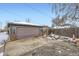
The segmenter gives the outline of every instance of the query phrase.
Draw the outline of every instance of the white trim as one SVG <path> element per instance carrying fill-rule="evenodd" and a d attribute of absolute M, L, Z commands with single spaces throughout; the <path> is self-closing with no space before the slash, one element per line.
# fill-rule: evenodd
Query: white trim
<path fill-rule="evenodd" d="M 16 24 L 20 25 L 18 24 L 25 25 L 29 25 L 38 26 L 42 26 L 38 24 L 35 24 L 27 22 L 10 22 L 10 24 Z"/>

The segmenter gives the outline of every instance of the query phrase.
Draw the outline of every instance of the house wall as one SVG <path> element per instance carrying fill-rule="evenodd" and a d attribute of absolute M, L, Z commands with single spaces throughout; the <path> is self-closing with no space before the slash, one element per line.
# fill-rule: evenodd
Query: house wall
<path fill-rule="evenodd" d="M 31 37 L 43 35 L 42 34 L 41 30 L 40 32 L 40 27 L 28 26 L 11 26 L 11 30 L 10 28 L 11 31 L 11 35 L 10 36 L 12 37 L 11 40 L 22 39 Z M 14 32 L 15 29 L 15 34 L 13 33 L 12 32 Z M 14 27 L 14 31 L 13 29 Z"/>

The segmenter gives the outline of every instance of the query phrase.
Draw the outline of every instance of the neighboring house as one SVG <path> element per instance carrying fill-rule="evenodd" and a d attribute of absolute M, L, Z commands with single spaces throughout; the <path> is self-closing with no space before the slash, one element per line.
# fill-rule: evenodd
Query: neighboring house
<path fill-rule="evenodd" d="M 65 24 L 58 26 L 54 26 L 53 29 L 57 29 L 68 28 L 75 28 L 76 26 L 69 24 Z"/>
<path fill-rule="evenodd" d="M 42 26 L 35 24 L 24 22 L 10 22 L 12 23 L 8 23 L 9 32 L 10 40 L 23 39 L 31 37 L 41 36 L 43 32 L 43 26 Z M 44 25 L 44 27 L 45 27 L 45 26 Z"/>
<path fill-rule="evenodd" d="M 74 34 L 76 38 L 79 38 L 79 26 L 75 26 L 71 24 L 63 24 L 63 25 L 52 27 L 52 33 L 55 34 L 64 36 L 71 37 L 72 38 Z"/>

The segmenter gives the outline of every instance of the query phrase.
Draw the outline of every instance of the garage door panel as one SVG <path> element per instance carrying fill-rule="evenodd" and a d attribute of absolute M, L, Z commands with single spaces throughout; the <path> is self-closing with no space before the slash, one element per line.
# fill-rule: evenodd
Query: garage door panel
<path fill-rule="evenodd" d="M 19 27 L 18 29 L 17 27 L 16 34 L 17 38 L 20 38 L 18 39 L 22 38 L 21 39 L 24 38 L 35 36 L 38 36 L 39 34 L 39 28 L 33 27 Z"/>

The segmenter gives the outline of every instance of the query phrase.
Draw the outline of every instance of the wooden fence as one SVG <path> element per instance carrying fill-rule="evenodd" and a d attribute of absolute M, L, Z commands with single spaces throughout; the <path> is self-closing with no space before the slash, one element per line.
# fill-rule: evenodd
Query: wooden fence
<path fill-rule="evenodd" d="M 77 39 L 78 37 L 79 39 L 79 27 L 75 28 L 67 28 L 55 29 L 50 30 L 55 34 L 65 36 L 69 37 L 73 37 L 73 33 Z"/>

